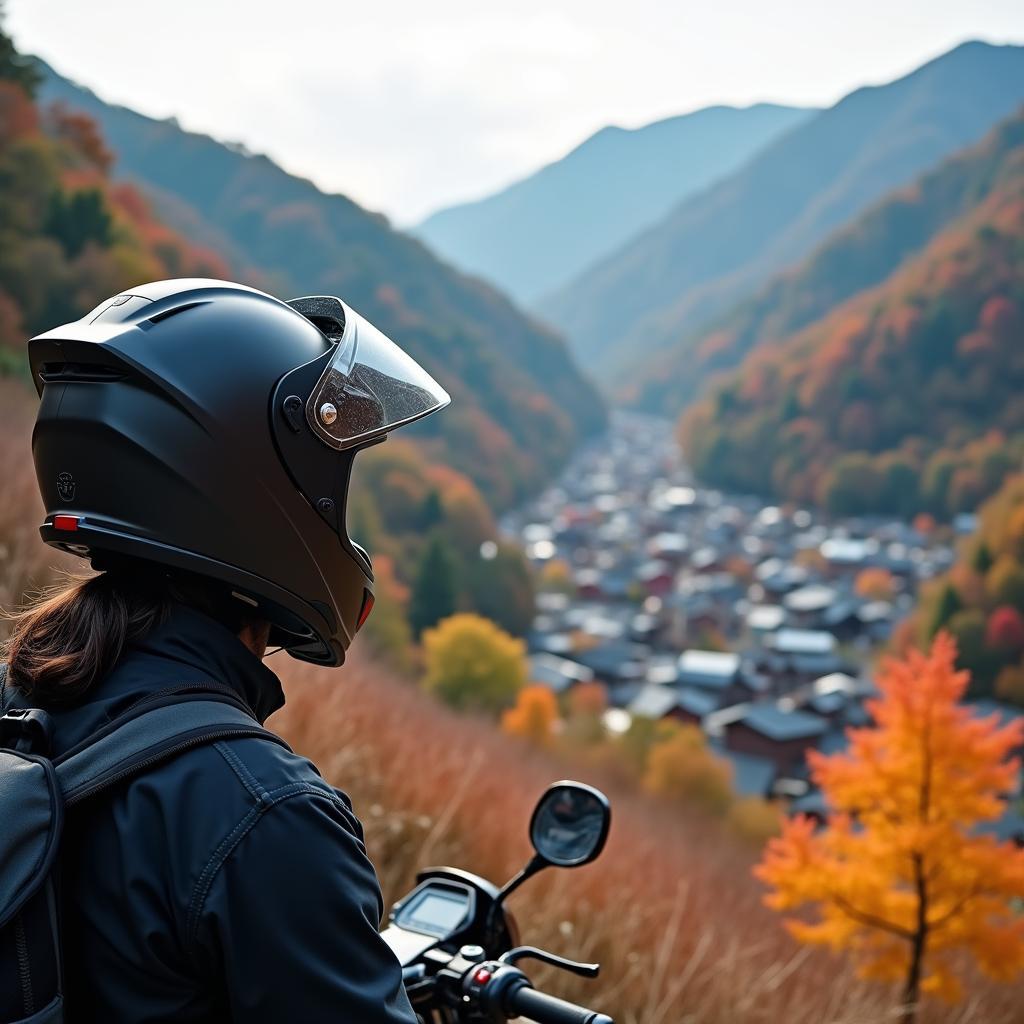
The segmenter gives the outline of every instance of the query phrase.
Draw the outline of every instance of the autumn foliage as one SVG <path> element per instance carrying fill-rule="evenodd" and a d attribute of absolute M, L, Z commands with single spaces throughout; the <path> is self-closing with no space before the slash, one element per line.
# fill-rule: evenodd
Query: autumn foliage
<path fill-rule="evenodd" d="M 881 696 L 868 706 L 877 726 L 851 731 L 849 752 L 831 756 L 811 755 L 811 771 L 833 812 L 822 830 L 807 816 L 789 820 L 780 837 L 770 842 L 756 875 L 771 887 L 768 903 L 782 912 L 812 907 L 810 916 L 789 919 L 789 928 L 799 940 L 850 952 L 866 977 L 903 984 L 904 1017 L 912 1018 L 921 992 L 957 999 L 961 992 L 959 955 L 965 952 L 991 977 L 1007 982 L 1024 971 L 1024 920 L 1013 902 L 1024 898 L 1024 851 L 998 840 L 983 827 L 1001 816 L 1019 778 L 1020 764 L 1014 753 L 1024 742 L 1024 722 L 1000 726 L 995 717 L 980 718 L 960 702 L 968 684 L 968 674 L 955 668 L 956 646 L 947 634 L 938 635 L 929 653 L 911 651 L 904 660 L 888 660 L 877 681 Z"/>
<path fill-rule="evenodd" d="M 680 436 L 699 476 L 715 486 L 821 506 L 837 514 L 891 513 L 909 517 L 924 511 L 942 519 L 972 509 L 995 491 L 1024 455 L 1024 357 L 1020 343 L 1024 325 L 1024 264 L 1019 257 L 1024 230 L 1024 114 L 1001 125 L 986 144 L 943 167 L 922 186 L 930 204 L 923 219 L 931 225 L 913 247 L 891 263 L 891 270 L 838 304 L 823 301 L 829 293 L 792 295 L 793 309 L 817 308 L 816 318 L 797 317 L 790 329 L 761 334 L 737 370 L 724 374 L 683 420 Z M 890 235 L 898 237 L 904 198 L 899 193 L 863 218 L 862 227 L 888 216 Z M 793 278 L 807 288 L 831 266 L 827 246 Z M 832 252 L 861 251 L 855 225 L 833 241 Z"/>
<path fill-rule="evenodd" d="M 3 35 L 0 57 L 0 372 L 24 369 L 23 341 L 33 333 L 82 315 L 100 300 L 140 281 L 179 276 L 226 277 L 226 265 L 216 256 L 192 244 L 159 222 L 135 188 L 113 183 L 107 175 L 111 158 L 91 120 L 58 107 L 41 109 L 33 99 L 34 76 L 13 73 L 25 65 Z"/>
<path fill-rule="evenodd" d="M 527 662 L 523 642 L 507 634 L 492 622 L 475 614 L 461 613 L 447 618 L 422 635 L 426 665 L 425 688 L 453 707 L 468 710 L 498 712 L 511 706 L 527 680 Z"/>
<path fill-rule="evenodd" d="M 715 812 L 725 812 L 732 799 L 732 777 L 727 763 L 713 756 L 700 729 L 691 725 L 682 725 L 672 729 L 665 738 L 653 745 L 648 755 L 643 785 L 651 793 L 678 801 L 685 801 Z"/>
<path fill-rule="evenodd" d="M 971 672 L 971 696 L 992 696 L 1024 705 L 1024 475 L 1009 474 L 996 494 L 981 507 L 977 532 L 964 541 L 952 570 L 925 589 L 907 635 L 913 640 L 926 643 L 938 629 L 948 629 L 958 644 L 958 664 Z"/>
<path fill-rule="evenodd" d="M 550 745 L 558 718 L 558 706 L 556 698 L 549 688 L 540 684 L 532 684 L 520 689 L 515 706 L 503 712 L 501 722 L 503 730 L 508 734 L 521 737 L 540 746 Z"/>

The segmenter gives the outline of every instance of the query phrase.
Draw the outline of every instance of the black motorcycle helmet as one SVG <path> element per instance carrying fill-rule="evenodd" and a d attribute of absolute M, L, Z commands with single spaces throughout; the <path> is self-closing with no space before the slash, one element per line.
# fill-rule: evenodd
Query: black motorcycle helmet
<path fill-rule="evenodd" d="M 33 455 L 46 515 L 40 530 L 44 542 L 89 559 L 98 570 L 144 564 L 169 576 L 200 577 L 272 624 L 271 640 L 302 660 L 337 666 L 373 604 L 372 570 L 368 555 L 348 537 L 345 510 L 353 455 L 398 427 L 446 406 L 450 397 L 416 362 L 341 300 L 331 297 L 302 298 L 286 303 L 251 288 L 223 281 L 195 279 L 154 282 L 108 299 L 80 320 L 33 338 L 29 344 L 31 369 L 41 400 L 33 437 Z"/>

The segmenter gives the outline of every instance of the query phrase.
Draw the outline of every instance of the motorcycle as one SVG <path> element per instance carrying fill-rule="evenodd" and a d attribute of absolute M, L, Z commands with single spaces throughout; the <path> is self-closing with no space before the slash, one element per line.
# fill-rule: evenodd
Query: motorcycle
<path fill-rule="evenodd" d="M 534 854 L 524 868 L 500 888 L 478 875 L 453 867 L 429 867 L 418 874 L 416 887 L 393 906 L 383 936 L 401 961 L 407 993 L 422 1024 L 483 1024 L 522 1016 L 539 1024 L 614 1024 L 611 1017 L 538 991 L 516 964 L 531 959 L 589 978 L 597 977 L 600 965 L 574 962 L 529 945 L 520 945 L 516 923 L 504 907 L 506 898 L 532 876 L 549 867 L 575 868 L 594 861 L 603 849 L 610 826 L 610 802 L 600 791 L 577 782 L 564 781 L 553 784 L 541 797 L 531 817 L 529 832 Z"/>

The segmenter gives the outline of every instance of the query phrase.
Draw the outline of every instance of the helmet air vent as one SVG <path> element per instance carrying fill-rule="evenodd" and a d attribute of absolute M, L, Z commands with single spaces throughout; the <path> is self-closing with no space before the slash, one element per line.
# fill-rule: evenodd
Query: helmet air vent
<path fill-rule="evenodd" d="M 95 363 L 69 362 L 47 362 L 42 364 L 38 377 L 44 384 L 65 383 L 105 383 L 125 380 L 126 374 L 123 369 Z"/>
<path fill-rule="evenodd" d="M 191 302 L 172 307 L 172 308 L 159 312 L 147 318 L 149 324 L 156 324 L 203 304 L 199 302 Z"/>

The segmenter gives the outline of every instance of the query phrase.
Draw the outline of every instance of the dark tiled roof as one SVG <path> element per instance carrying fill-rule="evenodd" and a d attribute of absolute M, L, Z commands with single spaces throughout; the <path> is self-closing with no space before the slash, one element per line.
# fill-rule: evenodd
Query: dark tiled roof
<path fill-rule="evenodd" d="M 716 696 L 695 690 L 685 689 L 678 693 L 678 704 L 680 708 L 692 714 L 702 718 L 706 715 L 718 709 L 719 702 Z"/>
<path fill-rule="evenodd" d="M 769 703 L 759 703 L 751 706 L 741 723 L 770 739 L 780 742 L 797 739 L 811 738 L 824 734 L 829 726 L 820 716 L 799 711 L 783 711 Z"/>

